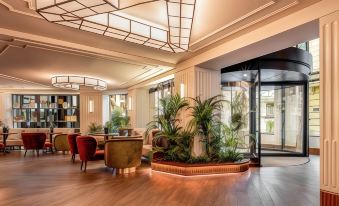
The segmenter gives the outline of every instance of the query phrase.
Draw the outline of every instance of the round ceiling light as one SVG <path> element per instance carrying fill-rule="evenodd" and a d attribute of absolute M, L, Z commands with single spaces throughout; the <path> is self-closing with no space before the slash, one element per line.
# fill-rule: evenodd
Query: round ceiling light
<path fill-rule="evenodd" d="M 106 90 L 107 88 L 107 82 L 104 81 L 96 78 L 79 76 L 53 76 L 51 80 L 53 86 L 58 88 L 74 90 L 79 90 L 80 88 L 80 86 L 87 86 L 92 87 L 96 90 Z"/>

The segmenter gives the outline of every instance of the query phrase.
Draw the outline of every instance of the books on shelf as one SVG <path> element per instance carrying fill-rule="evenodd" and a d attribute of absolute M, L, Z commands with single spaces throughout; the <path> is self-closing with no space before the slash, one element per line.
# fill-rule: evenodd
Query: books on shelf
<path fill-rule="evenodd" d="M 73 115 L 66 115 L 65 117 L 65 121 L 70 122 L 76 122 L 77 120 L 77 116 Z"/>

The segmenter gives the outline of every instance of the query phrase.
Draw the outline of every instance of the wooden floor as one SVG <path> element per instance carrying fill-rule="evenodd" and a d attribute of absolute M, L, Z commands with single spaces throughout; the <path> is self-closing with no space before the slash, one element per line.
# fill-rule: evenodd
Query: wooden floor
<path fill-rule="evenodd" d="M 26 205 L 31 206 L 51 206 L 55 205 L 70 206 L 77 205 L 84 206 L 89 205 L 100 206 L 104 205 L 127 206 L 131 205 L 142 206 L 150 206 L 154 205 L 165 206 L 187 205 L 200 206 L 218 205 L 223 206 L 254 206 L 258 205 L 273 206 L 304 206 L 319 205 L 319 158 L 314 155 L 309 163 L 301 166 L 281 167 L 253 168 L 248 172 L 241 174 L 235 174 L 211 176 L 189 177 L 181 177 L 162 173 L 152 172 L 147 164 L 142 165 L 135 174 L 127 176 L 111 176 L 111 170 L 104 167 L 103 161 L 89 162 L 87 174 L 79 171 L 80 161 L 72 165 L 69 155 L 42 155 L 38 158 L 33 156 L 29 153 L 25 159 L 20 152 L 14 152 L 4 155 L 0 152 L 0 205 L 10 206 L 15 205 L 22 206 Z"/>

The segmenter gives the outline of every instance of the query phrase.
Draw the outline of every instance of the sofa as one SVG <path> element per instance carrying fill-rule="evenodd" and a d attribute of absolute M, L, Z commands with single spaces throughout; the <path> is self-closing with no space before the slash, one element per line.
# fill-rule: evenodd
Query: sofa
<path fill-rule="evenodd" d="M 49 134 L 47 134 L 50 130 L 49 128 L 10 128 L 9 131 L 11 133 L 16 133 L 18 134 L 13 134 L 8 136 L 6 143 L 6 146 L 12 147 L 17 146 L 23 146 L 22 137 L 21 138 L 21 133 L 46 133 L 47 136 L 46 141 L 47 142 L 49 142 L 50 141 Z M 74 133 L 76 129 L 72 128 L 54 128 L 54 133 L 63 133 L 67 134 Z M 0 131 L 2 131 L 2 128 L 0 128 Z M 53 135 L 53 139 L 55 136 L 56 135 Z M 2 138 L 1 141 L 2 143 Z"/>
<path fill-rule="evenodd" d="M 159 130 L 154 129 L 149 132 L 148 137 L 145 137 L 146 129 L 144 128 L 135 128 L 134 131 L 135 135 L 142 135 L 142 136 L 144 139 L 142 152 L 142 156 L 150 158 L 152 154 L 151 152 L 152 150 L 153 140 L 155 133 Z"/>

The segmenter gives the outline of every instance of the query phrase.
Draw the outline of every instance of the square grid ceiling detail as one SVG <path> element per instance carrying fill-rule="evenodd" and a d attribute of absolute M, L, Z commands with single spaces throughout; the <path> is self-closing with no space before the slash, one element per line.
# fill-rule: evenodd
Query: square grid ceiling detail
<path fill-rule="evenodd" d="M 36 11 L 47 20 L 51 22 L 110 37 L 171 52 L 175 53 L 188 51 L 189 46 L 196 0 L 153 0 L 141 1 L 139 0 L 129 1 L 130 5 L 121 5 L 125 0 L 36 0 L 37 4 Z M 167 28 L 149 22 L 140 18 L 135 18 L 120 14 L 125 10 L 133 7 L 139 7 L 146 4 L 153 4 L 161 1 L 166 2 L 160 5 L 166 6 L 165 11 L 167 11 Z M 153 11 L 144 11 L 148 13 Z"/>

